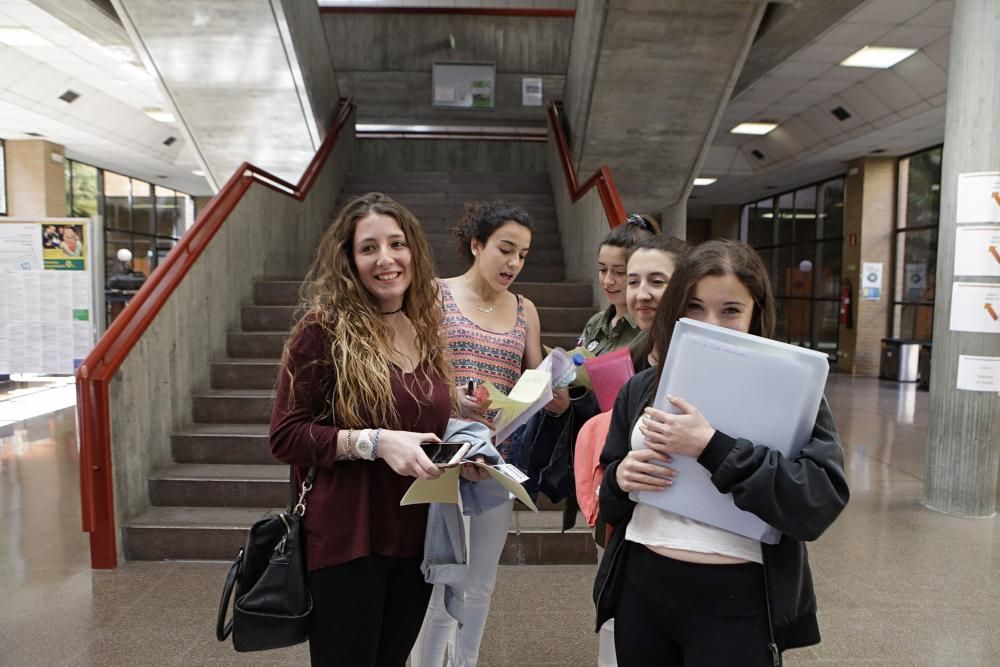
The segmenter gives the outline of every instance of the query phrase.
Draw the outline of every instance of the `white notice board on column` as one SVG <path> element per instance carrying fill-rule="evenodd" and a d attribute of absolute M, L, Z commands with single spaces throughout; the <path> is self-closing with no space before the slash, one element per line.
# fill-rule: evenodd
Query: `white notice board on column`
<path fill-rule="evenodd" d="M 29 373 L 71 375 L 94 346 L 99 318 L 96 280 L 103 273 L 95 263 L 98 227 L 94 220 L 82 218 L 44 218 L 32 219 L 10 218 L 0 220 L 0 374 Z"/>

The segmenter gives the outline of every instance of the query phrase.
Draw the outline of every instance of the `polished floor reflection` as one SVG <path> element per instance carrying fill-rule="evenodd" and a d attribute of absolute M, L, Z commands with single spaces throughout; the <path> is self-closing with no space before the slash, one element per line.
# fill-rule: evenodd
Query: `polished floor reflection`
<path fill-rule="evenodd" d="M 847 447 L 853 498 L 842 518 L 811 549 L 824 643 L 786 654 L 787 665 L 1000 665 L 1000 641 L 996 632 L 1000 609 L 1000 519 L 960 519 L 921 508 L 924 439 L 927 425 L 927 395 L 911 386 L 833 375 L 827 392 Z M 81 532 L 74 411 L 68 409 L 6 425 L 0 436 L 0 665 L 232 665 L 307 664 L 304 647 L 260 655 L 239 655 L 214 640 L 214 614 L 227 565 L 219 563 L 127 563 L 112 572 L 89 570 L 86 536 Z M 590 591 L 594 568 L 589 566 L 502 567 L 481 658 L 481 665 L 594 665 L 596 649 Z"/>

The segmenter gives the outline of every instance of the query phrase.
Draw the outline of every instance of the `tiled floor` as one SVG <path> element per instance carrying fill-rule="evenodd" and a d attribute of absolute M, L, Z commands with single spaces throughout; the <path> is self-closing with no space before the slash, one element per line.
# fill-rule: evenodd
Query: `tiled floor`
<path fill-rule="evenodd" d="M 834 375 L 827 392 L 847 446 L 853 498 L 842 518 L 811 549 L 824 643 L 786 654 L 787 665 L 1000 665 L 1000 519 L 961 520 L 921 508 L 927 394 L 906 386 Z M 10 425 L 0 433 L 0 665 L 229 665 L 308 664 L 303 647 L 262 655 L 239 655 L 214 640 L 214 614 L 227 565 L 218 563 L 127 563 L 114 571 L 90 571 L 86 536 L 80 532 L 77 455 L 72 409 Z M 588 566 L 502 567 L 481 658 L 482 665 L 593 665 L 596 648 L 590 592 L 594 568 Z"/>

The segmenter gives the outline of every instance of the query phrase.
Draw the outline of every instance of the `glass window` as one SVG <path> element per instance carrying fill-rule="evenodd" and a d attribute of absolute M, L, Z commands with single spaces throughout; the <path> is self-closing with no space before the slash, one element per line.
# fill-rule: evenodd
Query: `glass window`
<path fill-rule="evenodd" d="M 898 338 L 923 341 L 931 341 L 933 333 L 933 305 L 905 304 L 895 304 L 894 309 L 894 336 Z"/>
<path fill-rule="evenodd" d="M 0 140 L 0 215 L 7 215 L 6 182 L 5 153 L 5 144 L 3 140 Z"/>
<path fill-rule="evenodd" d="M 905 171 L 905 194 L 900 192 L 906 211 L 900 211 L 899 221 L 901 227 L 918 227 L 938 224 L 940 206 L 941 166 L 942 148 L 938 147 L 900 160 L 900 172 Z"/>
<path fill-rule="evenodd" d="M 840 177 L 743 206 L 742 214 L 744 223 L 742 237 L 756 249 L 768 270 L 777 305 L 776 339 L 820 350 L 835 360 L 839 337 L 839 303 L 843 234 L 843 203 L 844 179 Z"/>
<path fill-rule="evenodd" d="M 180 214 L 180 210 L 178 206 L 178 199 L 175 192 L 157 185 L 155 189 L 156 232 L 158 236 L 175 237 L 179 235 L 177 231 Z"/>
<path fill-rule="evenodd" d="M 137 179 L 132 179 L 132 228 L 135 233 L 154 234 L 155 230 L 152 191 L 150 184 Z"/>
<path fill-rule="evenodd" d="M 105 227 L 123 230 L 131 230 L 130 206 L 131 184 L 128 178 L 112 172 L 104 171 L 104 205 Z"/>
<path fill-rule="evenodd" d="M 816 195 L 816 187 L 809 187 L 797 191 L 794 196 L 794 238 L 795 242 L 811 241 L 816 238 L 817 220 Z"/>
<path fill-rule="evenodd" d="M 817 207 L 817 216 L 819 220 L 818 232 L 819 238 L 828 238 L 843 237 L 843 216 L 844 180 L 839 178 L 820 184 L 819 189 L 819 203 Z"/>

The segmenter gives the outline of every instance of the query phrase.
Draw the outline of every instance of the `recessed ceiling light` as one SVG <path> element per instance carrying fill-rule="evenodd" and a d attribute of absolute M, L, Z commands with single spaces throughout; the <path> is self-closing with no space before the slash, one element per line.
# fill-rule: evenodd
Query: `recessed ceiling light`
<path fill-rule="evenodd" d="M 27 47 L 42 46 L 54 46 L 51 42 L 40 35 L 27 28 L 15 27 L 4 27 L 0 29 L 0 43 L 6 44 L 10 46 L 23 46 Z"/>
<path fill-rule="evenodd" d="M 67 103 L 72 103 L 81 96 L 80 94 L 68 88 L 59 98 Z"/>
<path fill-rule="evenodd" d="M 159 122 L 172 123 L 176 120 L 172 114 L 157 107 L 146 107 L 141 110 L 151 118 Z"/>
<path fill-rule="evenodd" d="M 202 170 L 193 170 L 191 173 L 197 176 L 201 177 L 205 175 L 205 172 Z"/>
<path fill-rule="evenodd" d="M 761 135 L 766 135 L 778 126 L 772 122 L 745 122 L 739 124 L 730 130 L 731 133 L 738 134 Z"/>
<path fill-rule="evenodd" d="M 695 177 L 693 184 L 695 186 L 707 186 L 712 184 L 716 182 L 718 178 L 704 177 Z"/>
<path fill-rule="evenodd" d="M 841 62 L 841 66 L 886 69 L 891 67 L 915 53 L 917 49 L 906 48 L 871 46 L 865 46 Z"/>

